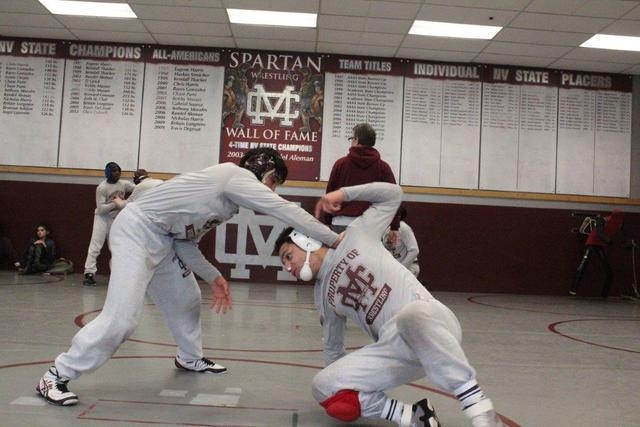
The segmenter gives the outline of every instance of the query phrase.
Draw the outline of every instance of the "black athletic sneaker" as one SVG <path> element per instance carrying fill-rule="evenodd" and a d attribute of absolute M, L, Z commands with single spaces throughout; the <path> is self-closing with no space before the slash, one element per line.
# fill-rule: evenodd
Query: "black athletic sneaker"
<path fill-rule="evenodd" d="M 45 399 L 50 403 L 61 406 L 68 406 L 78 404 L 78 398 L 76 394 L 68 390 L 67 385 L 69 380 L 65 380 L 60 377 L 55 366 L 52 366 L 43 376 L 36 387 L 36 391 Z"/>
<path fill-rule="evenodd" d="M 96 282 L 92 273 L 86 273 L 84 274 L 83 285 L 86 286 L 96 286 Z"/>
<path fill-rule="evenodd" d="M 196 359 L 197 360 L 188 361 L 180 360 L 177 356 L 174 360 L 175 365 L 178 369 L 195 372 L 202 373 L 214 373 L 218 374 L 227 372 L 227 368 L 212 361 L 206 358 Z"/>
<path fill-rule="evenodd" d="M 412 414 L 409 426 L 412 427 L 441 427 L 440 423 L 433 407 L 429 400 L 425 398 L 413 404 L 412 409 Z"/>

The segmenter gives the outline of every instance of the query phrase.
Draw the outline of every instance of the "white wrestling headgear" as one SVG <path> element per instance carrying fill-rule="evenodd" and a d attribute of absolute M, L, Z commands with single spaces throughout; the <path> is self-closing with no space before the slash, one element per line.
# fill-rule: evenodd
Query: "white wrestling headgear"
<path fill-rule="evenodd" d="M 310 265 L 309 261 L 311 252 L 319 250 L 322 246 L 321 242 L 297 231 L 293 230 L 289 235 L 293 242 L 301 249 L 306 251 L 306 259 L 304 264 L 299 274 L 301 280 L 308 281 L 312 279 L 313 274 Z"/>

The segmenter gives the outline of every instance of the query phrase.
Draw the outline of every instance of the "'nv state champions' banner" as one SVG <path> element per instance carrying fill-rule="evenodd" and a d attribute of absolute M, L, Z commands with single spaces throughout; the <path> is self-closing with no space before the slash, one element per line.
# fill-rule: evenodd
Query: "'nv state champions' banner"
<path fill-rule="evenodd" d="M 289 169 L 288 179 L 314 181 L 319 180 L 322 126 L 324 103 L 323 55 L 287 53 L 272 53 L 252 51 L 230 51 L 228 58 L 223 91 L 222 126 L 220 162 L 237 162 L 248 149 L 265 146 L 278 150 L 283 157 Z"/>

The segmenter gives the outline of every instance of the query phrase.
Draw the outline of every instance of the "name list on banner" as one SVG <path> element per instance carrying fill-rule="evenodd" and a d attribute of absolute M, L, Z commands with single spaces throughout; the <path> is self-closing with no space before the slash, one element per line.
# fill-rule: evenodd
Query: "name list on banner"
<path fill-rule="evenodd" d="M 328 180 L 334 162 L 348 153 L 350 142 L 346 139 L 352 136 L 352 128 L 359 123 L 369 123 L 376 131 L 376 141 L 375 148 L 380 152 L 381 158 L 390 165 L 396 177 L 399 178 L 401 145 L 402 91 L 404 63 L 397 60 L 351 56 L 332 56 L 327 59 L 326 80 L 327 101 L 325 106 L 324 139 L 322 158 L 321 180 Z"/>
<path fill-rule="evenodd" d="M 228 55 L 222 100 L 222 131 L 220 151 L 220 162 L 230 161 L 237 163 L 248 149 L 260 147 L 270 147 L 279 151 L 286 162 L 289 170 L 288 180 L 318 181 L 319 177 L 325 85 L 323 73 L 324 59 L 321 55 L 304 53 L 271 53 L 255 51 L 231 51 Z"/>
<path fill-rule="evenodd" d="M 557 114 L 559 72 L 551 70 L 491 65 L 484 67 L 483 78 L 480 174 L 480 188 L 484 189 L 554 193 L 555 187 Z"/>
<path fill-rule="evenodd" d="M 599 195 L 629 197 L 631 142 L 631 92 L 632 86 L 630 76 L 562 71 L 559 92 L 558 141 L 557 192 L 566 194 Z"/>
<path fill-rule="evenodd" d="M 60 141 L 60 167 L 103 169 L 108 161 L 115 161 L 125 170 L 136 170 L 137 164 L 144 66 L 142 51 L 142 46 L 132 45 L 99 43 L 71 42 L 65 45 L 67 58 L 65 74 L 64 100 Z"/>
<path fill-rule="evenodd" d="M 0 113 L 1 145 L 0 164 L 53 167 L 57 166 L 57 151 L 62 98 L 63 64 L 61 44 L 55 41 L 0 38 L 0 99 L 2 106 Z"/>
<path fill-rule="evenodd" d="M 479 65 L 414 62 L 409 62 L 404 91 L 405 98 L 404 106 L 402 145 L 403 152 L 410 155 L 403 156 L 401 184 L 406 185 L 463 188 L 478 188 L 478 178 L 481 94 L 481 70 Z"/>
<path fill-rule="evenodd" d="M 202 169 L 217 163 L 220 140 L 220 120 L 222 109 L 224 74 L 224 58 L 220 49 L 194 48 L 163 46 L 154 46 L 145 49 L 144 55 L 146 64 L 140 150 L 140 166 L 148 170 L 176 173 Z"/>

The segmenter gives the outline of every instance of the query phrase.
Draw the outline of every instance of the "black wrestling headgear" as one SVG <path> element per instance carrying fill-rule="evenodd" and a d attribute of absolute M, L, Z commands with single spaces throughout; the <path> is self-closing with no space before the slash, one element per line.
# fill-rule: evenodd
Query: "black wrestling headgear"
<path fill-rule="evenodd" d="M 279 184 L 283 184 L 286 179 L 288 174 L 288 170 L 284 161 L 278 152 L 274 149 L 266 147 L 261 147 L 248 150 L 243 156 L 240 161 L 239 166 L 249 170 L 262 182 L 267 174 L 272 171 L 275 175 Z"/>
<path fill-rule="evenodd" d="M 121 170 L 120 166 L 115 162 L 110 162 L 106 164 L 104 171 L 108 182 L 113 183 L 113 178 L 112 173 L 114 169 Z"/>
<path fill-rule="evenodd" d="M 148 177 L 148 172 L 144 169 L 138 169 L 134 172 L 133 177 L 133 181 L 136 185 L 140 183 L 140 182 Z"/>

